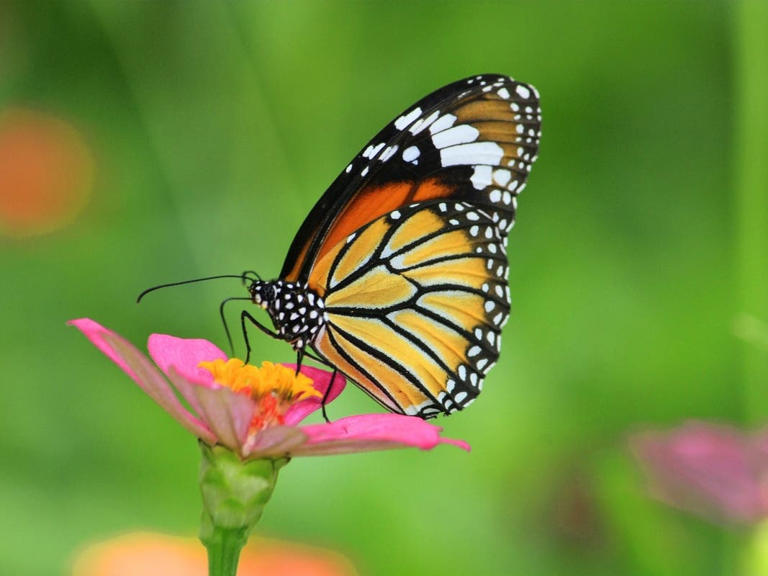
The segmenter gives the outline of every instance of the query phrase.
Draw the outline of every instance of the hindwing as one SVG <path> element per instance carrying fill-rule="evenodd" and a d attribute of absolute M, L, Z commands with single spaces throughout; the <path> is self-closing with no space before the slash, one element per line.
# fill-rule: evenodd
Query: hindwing
<path fill-rule="evenodd" d="M 500 216 L 463 201 L 440 201 L 407 205 L 380 217 L 338 243 L 317 262 L 308 283 L 325 301 L 326 324 L 313 343 L 315 350 L 391 411 L 424 417 L 453 412 L 468 406 L 481 391 L 484 377 L 497 360 L 501 342 L 500 332 L 509 315 L 509 293 L 507 282 L 506 236 L 497 225 Z"/>

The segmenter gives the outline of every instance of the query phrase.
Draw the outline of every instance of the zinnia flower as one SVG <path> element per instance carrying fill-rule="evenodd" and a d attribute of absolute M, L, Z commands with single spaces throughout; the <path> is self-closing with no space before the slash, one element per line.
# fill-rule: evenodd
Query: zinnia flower
<path fill-rule="evenodd" d="M 701 422 L 689 422 L 678 428 L 665 432 L 650 431 L 632 437 L 632 448 L 650 478 L 653 492 L 665 502 L 709 518 L 747 523 L 756 522 L 768 516 L 768 438 L 764 432 L 747 433 L 732 427 Z"/>
<path fill-rule="evenodd" d="M 432 448 L 441 443 L 453 444 L 466 450 L 470 447 L 463 441 L 441 438 L 441 428 L 414 417 L 389 413 L 350 416 L 330 423 L 300 425 L 301 421 L 321 407 L 322 398 L 329 386 L 328 403 L 336 398 L 346 385 L 339 374 L 331 384 L 331 372 L 304 365 L 299 375 L 295 375 L 295 366 L 264 363 L 260 369 L 230 358 L 211 342 L 199 339 L 185 339 L 159 334 L 151 335 L 148 342 L 149 353 L 156 366 L 127 340 L 92 320 L 85 318 L 71 321 L 93 344 L 121 368 L 151 397 L 188 430 L 207 444 L 225 446 L 244 459 L 272 458 L 357 452 L 400 447 Z"/>
<path fill-rule="evenodd" d="M 141 532 L 128 534 L 90 545 L 77 555 L 71 576 L 203 576 L 208 573 L 204 549 L 193 539 Z M 242 551 L 238 576 L 354 576 L 356 572 L 348 560 L 339 554 L 323 549 L 296 544 L 258 538 L 248 544 Z"/>
<path fill-rule="evenodd" d="M 375 414 L 352 416 L 330 423 L 299 425 L 303 419 L 320 408 L 325 395 L 330 402 L 343 390 L 345 383 L 342 377 L 317 368 L 305 367 L 297 374 L 294 366 L 277 365 L 266 362 L 259 368 L 228 357 L 218 348 L 206 340 L 183 339 L 155 333 L 149 337 L 148 348 L 154 364 L 128 341 L 90 319 L 79 319 L 71 322 L 100 350 L 113 361 L 162 407 L 199 439 L 202 457 L 199 478 L 203 503 L 200 538 L 207 549 L 210 576 L 236 576 L 240 553 L 272 494 L 281 468 L 294 456 L 356 452 L 408 446 L 430 449 L 441 443 L 449 443 L 468 450 L 469 446 L 462 441 L 440 438 L 440 428 L 415 417 L 392 414 Z"/>

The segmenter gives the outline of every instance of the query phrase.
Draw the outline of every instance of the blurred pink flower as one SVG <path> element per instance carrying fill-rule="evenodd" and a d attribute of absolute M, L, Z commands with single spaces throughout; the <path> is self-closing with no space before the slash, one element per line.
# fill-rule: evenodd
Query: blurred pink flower
<path fill-rule="evenodd" d="M 85 318 L 71 321 L 93 344 L 121 368 L 153 399 L 189 431 L 209 445 L 220 444 L 248 459 L 347 453 L 404 447 L 431 449 L 441 443 L 452 444 L 469 451 L 469 446 L 464 441 L 440 438 L 441 428 L 414 417 L 388 413 L 351 416 L 333 422 L 299 426 L 302 420 L 320 408 L 324 392 L 331 386 L 328 402 L 336 398 L 346 385 L 340 374 L 331 384 L 331 372 L 304 365 L 295 383 L 282 382 L 294 378 L 295 366 L 288 365 L 290 371 L 268 363 L 262 369 L 226 361 L 226 355 L 212 343 L 199 339 L 185 339 L 159 334 L 151 335 L 148 342 L 149 353 L 156 366 L 128 341 L 92 320 Z M 223 382 L 213 375 L 242 377 L 240 370 L 267 371 L 268 393 L 255 393 L 250 387 L 243 391 L 237 382 Z M 283 385 L 303 386 L 302 381 L 312 385 L 297 395 L 296 389 L 283 395 Z"/>
<path fill-rule="evenodd" d="M 71 572 L 72 576 L 206 576 L 208 573 L 204 547 L 195 539 L 140 532 L 125 535 L 91 545 L 78 554 Z M 357 573 L 348 560 L 335 552 L 302 545 L 259 538 L 242 548 L 238 576 L 353 576 Z"/>
<path fill-rule="evenodd" d="M 749 523 L 768 517 L 768 437 L 765 432 L 746 433 L 732 427 L 698 422 L 689 422 L 678 428 L 665 432 L 652 431 L 635 435 L 631 440 L 631 446 L 650 479 L 653 492 L 661 499 L 670 504 L 712 519 Z"/>

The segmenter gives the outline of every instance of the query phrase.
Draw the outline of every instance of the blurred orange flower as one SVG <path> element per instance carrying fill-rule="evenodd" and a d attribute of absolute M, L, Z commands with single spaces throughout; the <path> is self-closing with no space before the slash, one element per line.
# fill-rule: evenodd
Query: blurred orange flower
<path fill-rule="evenodd" d="M 208 576 L 205 548 L 196 539 L 176 537 L 161 534 L 140 532 L 129 534 L 89 546 L 79 554 L 75 561 L 71 576 Z M 267 539 L 254 538 L 242 551 L 238 572 L 238 576 L 353 576 L 357 574 L 349 561 L 339 554 L 323 549 Z"/>
<path fill-rule="evenodd" d="M 67 122 L 42 112 L 22 109 L 10 109 L 0 112 L 0 234 L 15 236 L 29 236 L 51 232 L 68 224 L 83 207 L 90 192 L 93 176 L 93 163 L 92 158 L 80 134 Z"/>

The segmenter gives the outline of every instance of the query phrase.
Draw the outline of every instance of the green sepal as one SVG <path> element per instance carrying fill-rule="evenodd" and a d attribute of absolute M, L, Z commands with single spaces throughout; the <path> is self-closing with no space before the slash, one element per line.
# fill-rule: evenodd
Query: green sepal
<path fill-rule="evenodd" d="M 271 496 L 280 470 L 289 460 L 288 458 L 272 459 L 242 460 L 237 454 L 222 446 L 210 446 L 200 441 L 202 456 L 199 478 L 203 502 L 200 539 L 209 552 L 209 576 L 235 576 L 240 551 L 245 544 L 251 531 L 262 515 L 264 507 Z"/>

